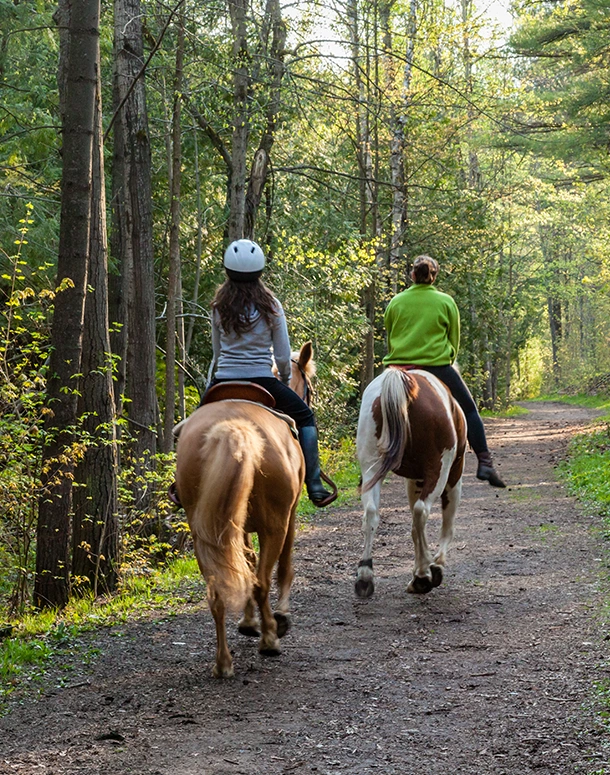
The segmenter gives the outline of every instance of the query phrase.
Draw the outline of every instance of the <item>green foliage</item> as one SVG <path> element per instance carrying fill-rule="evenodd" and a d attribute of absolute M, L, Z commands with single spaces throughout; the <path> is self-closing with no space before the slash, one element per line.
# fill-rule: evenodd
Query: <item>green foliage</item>
<path fill-rule="evenodd" d="M 589 433 L 578 436 L 570 445 L 569 454 L 569 460 L 561 465 L 561 470 L 571 492 L 597 511 L 603 516 L 610 535 L 610 423 L 605 426 Z"/>
<path fill-rule="evenodd" d="M 358 491 L 360 472 L 356 456 L 355 441 L 351 438 L 343 438 L 331 448 L 327 447 L 321 449 L 320 454 L 321 469 L 336 483 L 338 490 L 338 497 L 332 506 L 352 505 L 358 496 Z M 298 510 L 299 517 L 306 520 L 313 519 L 320 510 L 311 503 L 304 487 Z"/>
<path fill-rule="evenodd" d="M 24 687 L 32 688 L 32 682 L 40 682 L 51 658 L 58 662 L 59 657 L 72 657 L 76 652 L 79 663 L 87 665 L 99 656 L 99 649 L 83 647 L 78 639 L 83 632 L 102 626 L 113 627 L 126 621 L 128 617 L 147 615 L 157 611 L 166 616 L 188 603 L 200 604 L 205 600 L 205 586 L 194 558 L 190 557 L 170 562 L 163 570 L 151 571 L 146 577 L 134 576 L 124 578 L 119 592 L 112 597 L 95 600 L 88 596 L 74 598 L 61 613 L 52 610 L 34 614 L 25 614 L 15 620 L 14 636 L 0 641 L 0 715 L 5 702 L 12 693 L 22 691 Z M 64 672 L 71 668 L 68 659 L 63 668 Z"/>
<path fill-rule="evenodd" d="M 33 205 L 27 203 L 24 218 L 20 219 L 19 237 L 13 241 L 17 246 L 16 252 L 5 256 L 7 270 L 2 277 L 6 284 L 0 288 L 0 396 L 0 499 L 2 506 L 0 517 L 0 602 L 7 599 L 9 609 L 22 611 L 27 601 L 32 573 L 33 549 L 38 497 L 41 493 L 41 446 L 44 435 L 43 391 L 45 386 L 44 365 L 46 357 L 47 317 L 46 308 L 53 295 L 47 290 L 36 292 L 30 283 L 35 271 L 27 278 L 24 271 L 26 254 L 29 250 L 27 237 L 32 222 Z"/>
<path fill-rule="evenodd" d="M 317 370 L 316 391 L 314 405 L 321 433 L 330 443 L 341 438 L 353 427 L 356 407 L 353 398 L 357 389 L 357 375 L 354 360 L 365 330 L 365 321 L 359 301 L 359 291 L 369 280 L 374 259 L 371 250 L 352 244 L 330 253 L 317 249 L 302 238 L 284 237 L 275 251 L 270 274 L 270 282 L 281 299 L 287 315 L 293 348 L 298 349 L 303 342 L 312 339 Z"/>
<path fill-rule="evenodd" d="M 18 682 L 19 677 L 26 671 L 30 679 L 40 674 L 40 668 L 46 663 L 52 652 L 48 644 L 42 640 L 23 641 L 17 638 L 12 638 L 0 643 L 0 711 L 4 701 L 14 690 Z"/>

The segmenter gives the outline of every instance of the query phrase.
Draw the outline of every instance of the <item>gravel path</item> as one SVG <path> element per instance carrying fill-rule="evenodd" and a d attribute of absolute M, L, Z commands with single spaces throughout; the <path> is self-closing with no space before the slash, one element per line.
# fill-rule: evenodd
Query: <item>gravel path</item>
<path fill-rule="evenodd" d="M 377 591 L 369 601 L 356 599 L 352 586 L 361 549 L 361 507 L 326 509 L 299 533 L 295 551 L 296 576 L 293 591 L 293 628 L 283 641 L 284 653 L 274 660 L 259 657 L 255 642 L 230 632 L 236 676 L 221 682 L 211 677 L 215 638 L 212 618 L 202 602 L 192 602 L 178 616 L 157 615 L 80 637 L 80 654 L 98 648 L 101 653 L 91 665 L 78 665 L 66 687 L 47 690 L 40 699 L 18 702 L 0 722 L 0 772 L 51 775 L 282 775 L 286 774 L 481 775 L 560 775 L 601 773 L 610 763 L 609 741 L 596 716 L 594 682 L 609 678 L 599 575 L 601 558 L 596 516 L 587 515 L 556 481 L 553 466 L 563 456 L 568 438 L 594 415 L 588 410 L 555 403 L 533 404 L 522 418 L 485 421 L 497 462 L 509 486 L 500 492 L 474 479 L 474 455 L 468 454 L 463 500 L 456 521 L 456 535 L 443 584 L 427 596 L 406 595 L 413 559 L 403 482 L 392 476 L 382 491 L 382 519 L 374 552 Z M 428 528 L 435 544 L 440 520 L 436 510 Z"/>

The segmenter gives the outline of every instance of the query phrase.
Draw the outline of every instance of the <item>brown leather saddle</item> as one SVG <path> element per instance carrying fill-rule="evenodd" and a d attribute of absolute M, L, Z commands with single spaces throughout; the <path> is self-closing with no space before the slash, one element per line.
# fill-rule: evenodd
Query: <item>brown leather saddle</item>
<path fill-rule="evenodd" d="M 225 400 L 246 400 L 261 404 L 268 408 L 274 408 L 276 403 L 274 398 L 271 393 L 258 384 L 246 381 L 233 381 L 229 382 L 221 382 L 215 385 L 208 390 L 202 402 L 202 405 Z"/>
<path fill-rule="evenodd" d="M 202 405 L 223 401 L 246 401 L 259 404 L 280 419 L 287 423 L 294 438 L 298 440 L 298 430 L 295 422 L 290 416 L 279 410 L 275 409 L 276 402 L 271 393 L 258 384 L 247 381 L 236 380 L 229 382 L 222 382 L 215 385 L 208 390 L 201 404 Z"/>

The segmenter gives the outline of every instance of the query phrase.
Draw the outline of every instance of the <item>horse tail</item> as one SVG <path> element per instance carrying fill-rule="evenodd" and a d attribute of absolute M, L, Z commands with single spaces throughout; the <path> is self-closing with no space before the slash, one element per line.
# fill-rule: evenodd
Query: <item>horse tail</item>
<path fill-rule="evenodd" d="M 380 400 L 382 419 L 381 435 L 378 442 L 378 449 L 380 457 L 380 464 L 373 478 L 366 483 L 364 491 L 370 490 L 376 483 L 383 480 L 387 473 L 399 467 L 402 461 L 407 442 L 410 434 L 410 429 L 408 409 L 410 404 L 417 396 L 419 389 L 414 377 L 398 369 L 388 368 L 385 372 L 381 387 Z"/>
<path fill-rule="evenodd" d="M 208 585 L 208 594 L 219 596 L 228 608 L 235 610 L 242 608 L 251 591 L 254 575 L 245 555 L 244 530 L 250 497 L 256 472 L 262 460 L 265 442 L 252 422 L 241 419 L 219 421 L 206 436 L 202 449 L 202 458 L 204 462 L 199 497 L 191 524 L 195 551 L 201 569 Z"/>

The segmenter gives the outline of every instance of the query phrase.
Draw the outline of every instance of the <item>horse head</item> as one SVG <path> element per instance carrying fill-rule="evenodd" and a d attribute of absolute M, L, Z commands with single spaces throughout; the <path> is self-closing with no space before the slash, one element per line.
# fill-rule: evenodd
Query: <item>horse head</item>
<path fill-rule="evenodd" d="M 316 369 L 315 362 L 313 358 L 313 347 L 311 341 L 307 341 L 301 347 L 298 353 L 293 353 L 291 359 L 292 371 L 290 383 L 290 387 L 303 399 L 308 406 L 312 405 L 313 397 L 313 385 L 312 380 L 316 373 Z"/>

